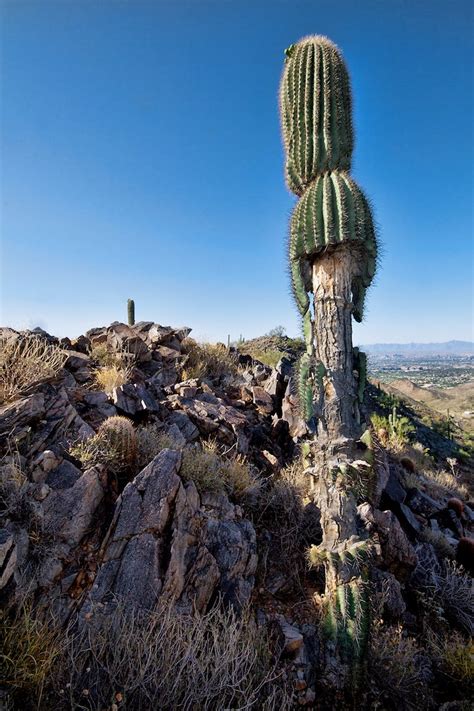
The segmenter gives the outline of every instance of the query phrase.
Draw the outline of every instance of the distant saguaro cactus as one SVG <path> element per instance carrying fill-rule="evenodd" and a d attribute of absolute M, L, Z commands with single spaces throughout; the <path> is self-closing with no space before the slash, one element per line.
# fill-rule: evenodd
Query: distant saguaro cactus
<path fill-rule="evenodd" d="M 127 303 L 128 321 L 128 325 L 132 327 L 135 323 L 135 304 L 133 299 L 128 299 Z"/>
<path fill-rule="evenodd" d="M 324 565 L 326 591 L 324 628 L 327 633 L 333 683 L 342 687 L 357 674 L 363 659 L 369 630 L 368 569 L 373 543 L 358 525 L 357 504 L 372 491 L 375 472 L 370 462 L 361 464 L 354 445 L 362 433 L 361 412 L 366 376 L 366 356 L 352 346 L 352 318 L 362 321 L 365 295 L 375 273 L 377 258 L 377 243 L 370 206 L 364 194 L 349 174 L 354 143 L 352 125 L 349 75 L 339 50 L 328 38 L 309 35 L 287 49 L 280 89 L 280 107 L 283 141 L 286 155 L 285 170 L 287 186 L 299 198 L 292 213 L 289 232 L 289 259 L 293 295 L 302 318 L 306 350 L 299 362 L 296 376 L 302 413 L 314 438 L 304 447 L 313 449 L 312 473 L 317 475 L 317 491 L 323 534 L 322 544 L 308 553 L 312 566 Z M 334 665 L 336 657 L 340 663 L 336 674 Z"/>

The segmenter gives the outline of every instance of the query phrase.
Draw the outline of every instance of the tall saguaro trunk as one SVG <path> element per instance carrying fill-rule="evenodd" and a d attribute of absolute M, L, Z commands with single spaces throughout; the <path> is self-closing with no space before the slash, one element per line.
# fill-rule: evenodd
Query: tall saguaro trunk
<path fill-rule="evenodd" d="M 369 555 L 373 547 L 365 531 L 359 528 L 356 503 L 368 496 L 373 476 L 369 463 L 360 462 L 354 451 L 362 429 L 359 403 L 362 399 L 365 376 L 365 356 L 352 347 L 352 318 L 362 321 L 365 293 L 375 273 L 377 245 L 370 207 L 363 193 L 350 175 L 353 140 L 349 76 L 338 48 L 324 36 L 309 36 L 287 49 L 280 90 L 280 106 L 288 188 L 299 197 L 290 220 L 289 255 L 293 294 L 302 318 L 306 350 L 300 361 L 297 376 L 302 413 L 313 436 L 311 443 L 313 458 L 312 472 L 318 479 L 316 488 L 323 532 L 323 544 L 311 548 L 308 554 L 312 563 L 325 568 L 324 630 L 326 635 L 326 673 L 332 684 L 340 688 L 356 678 L 364 656 L 369 624 L 367 579 Z"/>
<path fill-rule="evenodd" d="M 360 435 L 360 419 L 357 398 L 357 385 L 354 373 L 354 360 L 352 344 L 352 314 L 353 310 L 351 286 L 354 278 L 359 270 L 351 252 L 345 244 L 339 249 L 326 253 L 313 262 L 312 277 L 314 297 L 314 357 L 324 368 L 318 416 L 321 429 L 320 438 L 325 437 L 332 441 L 339 439 L 357 439 Z"/>

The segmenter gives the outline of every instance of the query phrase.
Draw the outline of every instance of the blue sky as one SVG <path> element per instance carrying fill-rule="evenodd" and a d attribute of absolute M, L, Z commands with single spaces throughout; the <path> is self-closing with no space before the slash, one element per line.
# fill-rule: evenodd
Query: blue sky
<path fill-rule="evenodd" d="M 135 298 L 137 318 L 193 327 L 195 335 L 212 340 L 259 335 L 281 323 L 292 336 L 299 332 L 298 318 L 289 293 L 286 257 L 287 221 L 295 198 L 285 190 L 277 98 L 285 48 L 305 34 L 326 34 L 341 47 L 352 75 L 356 136 L 353 175 L 372 200 L 384 248 L 383 262 L 369 297 L 365 323 L 355 328 L 355 342 L 437 341 L 472 338 L 473 175 L 472 13 L 470 0 L 279 0 L 175 0 L 163 1 L 74 0 L 2 1 L 1 129 L 2 181 L 1 322 L 17 327 L 42 326 L 59 335 L 76 336 L 87 328 L 126 318 L 126 299 Z"/>

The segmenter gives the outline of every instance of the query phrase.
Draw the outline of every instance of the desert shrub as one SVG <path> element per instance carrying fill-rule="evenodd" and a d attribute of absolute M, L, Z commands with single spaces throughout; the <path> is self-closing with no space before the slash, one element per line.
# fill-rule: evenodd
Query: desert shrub
<path fill-rule="evenodd" d="M 369 670 L 368 677 L 371 693 L 381 708 L 418 710 L 428 708 L 430 701 L 430 694 L 427 682 L 429 677 L 430 667 L 428 659 L 422 652 L 414 639 L 405 635 L 401 626 L 395 627 L 384 625 L 381 621 L 376 621 L 370 638 L 369 655 Z"/>
<path fill-rule="evenodd" d="M 85 708 L 95 710 L 109 708 L 111 701 L 122 700 L 127 709 L 158 709 L 162 711 L 218 709 L 291 709 L 291 695 L 275 668 L 266 634 L 258 628 L 250 614 L 245 612 L 240 620 L 233 611 L 216 606 L 207 614 L 177 615 L 171 606 L 162 606 L 154 612 L 134 611 L 129 613 L 119 606 L 108 618 L 101 616 L 101 626 L 94 624 L 95 616 L 78 631 L 69 631 L 65 652 L 58 667 L 59 676 L 56 682 L 60 697 L 64 699 L 63 708 Z"/>
<path fill-rule="evenodd" d="M 376 432 L 380 429 L 383 429 L 389 431 L 389 425 L 388 418 L 381 415 L 377 413 L 373 413 L 370 417 L 373 426 Z"/>
<path fill-rule="evenodd" d="M 252 358 L 270 367 L 275 368 L 278 363 L 285 354 L 285 352 L 280 350 L 253 350 L 251 354 Z"/>
<path fill-rule="evenodd" d="M 35 336 L 28 336 L 8 339 L 0 339 L 0 402 L 11 402 L 34 386 L 57 375 L 63 367 L 69 355 L 58 346 Z"/>
<path fill-rule="evenodd" d="M 441 673 L 456 684 L 458 695 L 461 694 L 469 698 L 474 692 L 474 641 L 471 639 L 467 639 L 457 632 L 451 631 L 443 636 L 433 631 L 429 636 L 429 649 L 435 660 L 438 668 Z"/>
<path fill-rule="evenodd" d="M 104 366 L 97 369 L 94 374 L 94 379 L 96 384 L 100 390 L 104 391 L 109 395 L 113 394 L 114 389 L 125 384 L 130 380 L 131 374 L 131 367 L 118 363 L 110 365 Z"/>
<path fill-rule="evenodd" d="M 321 533 L 318 510 L 309 500 L 310 478 L 305 472 L 301 461 L 297 459 L 279 472 L 275 477 L 267 481 L 251 514 L 257 533 L 264 533 L 262 541 L 268 542 L 268 532 L 271 532 L 271 544 L 270 557 L 276 560 L 288 579 L 297 587 L 301 585 L 307 566 L 306 550 L 308 545 L 321 542 Z M 265 569 L 260 573 L 265 578 Z"/>
<path fill-rule="evenodd" d="M 469 493 L 467 487 L 461 482 L 449 471 L 432 468 L 425 468 L 417 480 L 417 486 L 434 498 L 439 498 L 447 495 L 454 496 L 464 499 L 469 499 Z"/>
<path fill-rule="evenodd" d="M 18 702 L 18 708 L 26 708 L 20 704 L 22 699 L 29 702 L 33 702 L 37 708 L 42 708 L 41 701 L 45 687 L 60 652 L 60 635 L 51 626 L 34 617 L 31 607 L 26 601 L 16 610 L 0 610 L 0 676 L 2 683 Z"/>
<path fill-rule="evenodd" d="M 183 353 L 187 356 L 182 375 L 183 379 L 202 378 L 200 379 L 211 378 L 217 379 L 226 376 L 233 376 L 237 374 L 238 370 L 238 356 L 233 352 L 229 351 L 226 347 L 221 344 L 209 344 L 207 343 L 199 344 L 191 338 L 186 338 L 182 344 Z"/>
<path fill-rule="evenodd" d="M 165 433 L 161 427 L 155 424 L 149 424 L 138 428 L 136 432 L 137 436 L 138 463 L 140 468 L 142 468 L 152 461 L 159 452 L 166 448 L 175 449 L 176 445 L 173 439 Z"/>
<path fill-rule="evenodd" d="M 428 528 L 425 528 L 420 535 L 420 539 L 432 545 L 439 557 L 444 558 L 454 559 L 455 555 L 455 552 L 453 548 L 449 543 L 444 535 L 439 531 L 434 531 Z"/>
<path fill-rule="evenodd" d="M 447 619 L 455 626 L 470 635 L 474 635 L 474 579 L 465 573 L 463 569 L 456 562 L 445 560 L 433 567 L 429 559 L 419 561 L 412 578 L 415 588 L 434 606 L 442 609 Z"/>
<path fill-rule="evenodd" d="M 0 514 L 3 510 L 8 513 L 14 511 L 19 505 L 23 497 L 23 494 L 28 483 L 28 479 L 24 466 L 24 460 L 12 444 L 7 444 L 7 452 L 0 460 Z"/>
<path fill-rule="evenodd" d="M 258 488 L 260 482 L 244 458 L 240 455 L 233 455 L 229 457 L 220 456 L 217 452 L 217 446 L 212 441 L 208 443 L 203 443 L 203 447 L 196 446 L 184 450 L 180 472 L 184 480 L 192 480 L 200 492 L 225 493 L 239 499 L 253 489 Z"/>

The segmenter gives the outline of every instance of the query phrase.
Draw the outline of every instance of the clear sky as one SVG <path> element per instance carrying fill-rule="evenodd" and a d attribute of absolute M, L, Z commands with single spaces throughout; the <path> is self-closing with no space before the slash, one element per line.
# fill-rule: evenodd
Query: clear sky
<path fill-rule="evenodd" d="M 257 336 L 282 323 L 290 335 L 298 334 L 298 318 L 289 293 L 286 251 L 287 221 L 295 198 L 285 188 L 277 100 L 285 47 L 307 34 L 326 34 L 341 47 L 348 64 L 354 93 L 356 142 L 352 174 L 372 200 L 384 248 L 383 263 L 369 297 L 365 323 L 354 330 L 357 343 L 472 339 L 473 217 L 473 90 L 472 86 L 473 34 L 471 0 L 155 0 L 151 2 L 110 0 L 2 1 L 1 132 L 2 323 L 19 328 L 40 325 L 56 334 L 75 336 L 93 326 L 126 319 L 126 299 L 135 298 L 137 319 L 192 326 L 195 335 L 213 340 Z"/>

